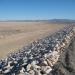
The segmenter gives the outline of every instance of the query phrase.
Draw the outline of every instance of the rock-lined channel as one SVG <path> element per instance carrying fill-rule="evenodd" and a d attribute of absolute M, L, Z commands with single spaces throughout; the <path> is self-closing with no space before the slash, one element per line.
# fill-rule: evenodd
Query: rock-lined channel
<path fill-rule="evenodd" d="M 50 75 L 50 73 L 52 70 L 53 66 L 58 60 L 63 51 L 69 44 L 71 40 L 74 36 L 73 26 L 72 25 L 70 26 L 71 25 L 67 26 L 61 30 L 54 34 L 50 36 L 48 36 L 44 38 L 40 39 L 36 41 L 35 41 L 27 46 L 23 47 L 22 49 L 15 53 L 10 53 L 6 59 L 4 59 L 0 60 L 0 75 Z"/>

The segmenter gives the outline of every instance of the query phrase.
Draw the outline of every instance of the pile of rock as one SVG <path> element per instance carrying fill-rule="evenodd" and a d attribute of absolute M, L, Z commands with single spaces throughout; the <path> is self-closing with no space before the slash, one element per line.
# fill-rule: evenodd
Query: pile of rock
<path fill-rule="evenodd" d="M 67 26 L 69 27 L 66 27 L 62 30 L 61 30 L 54 34 L 50 36 L 48 36 L 44 38 L 37 41 L 35 41 L 29 45 L 25 47 L 24 47 L 20 50 L 18 52 L 9 54 L 7 58 L 5 60 L 1 60 L 0 63 L 0 74 L 7 75 L 17 75 L 15 74 L 22 75 L 48 75 L 52 69 L 53 65 L 57 62 L 59 57 L 62 52 L 63 48 L 67 47 L 66 46 L 70 41 L 70 39 L 74 36 L 73 27 L 71 26 Z"/>

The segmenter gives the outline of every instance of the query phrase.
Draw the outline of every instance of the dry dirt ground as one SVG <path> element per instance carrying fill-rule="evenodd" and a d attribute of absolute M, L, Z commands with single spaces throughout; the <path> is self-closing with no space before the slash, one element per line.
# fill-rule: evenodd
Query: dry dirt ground
<path fill-rule="evenodd" d="M 0 22 L 0 58 L 2 58 L 6 57 L 7 54 L 11 52 L 16 51 L 26 45 L 34 41 L 35 40 L 39 39 L 48 35 L 49 34 L 51 34 L 55 32 L 64 27 L 64 25 L 51 24 L 47 23 L 35 22 Z"/>

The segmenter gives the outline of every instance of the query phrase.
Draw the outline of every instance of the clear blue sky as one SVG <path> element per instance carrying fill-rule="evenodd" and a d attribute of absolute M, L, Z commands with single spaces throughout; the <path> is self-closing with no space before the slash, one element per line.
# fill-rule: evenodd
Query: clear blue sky
<path fill-rule="evenodd" d="M 21 20 L 24 19 L 22 20 L 27 19 L 27 20 L 30 19 L 28 20 L 33 19 L 56 19 L 54 18 L 61 19 L 75 19 L 75 0 L 0 0 L 0 20 L 15 20 L 13 19 L 17 20 Z"/>

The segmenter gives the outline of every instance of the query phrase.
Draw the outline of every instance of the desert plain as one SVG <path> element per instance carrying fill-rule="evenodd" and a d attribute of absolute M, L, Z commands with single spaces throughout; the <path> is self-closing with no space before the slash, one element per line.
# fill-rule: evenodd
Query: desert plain
<path fill-rule="evenodd" d="M 42 22 L 0 22 L 0 59 L 5 58 L 9 53 L 14 52 L 20 49 L 24 46 L 25 46 L 34 41 L 45 37 L 54 33 L 63 28 L 65 25 L 61 24 L 53 24 Z"/>

